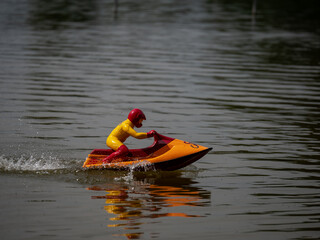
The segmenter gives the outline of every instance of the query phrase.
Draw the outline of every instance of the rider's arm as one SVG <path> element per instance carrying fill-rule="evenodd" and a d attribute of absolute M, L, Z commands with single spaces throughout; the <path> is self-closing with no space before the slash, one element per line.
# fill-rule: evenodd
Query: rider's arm
<path fill-rule="evenodd" d="M 132 127 L 127 124 L 125 124 L 122 129 L 133 137 L 138 139 L 142 139 L 147 138 L 147 133 L 141 132 L 139 133 L 135 131 Z"/>

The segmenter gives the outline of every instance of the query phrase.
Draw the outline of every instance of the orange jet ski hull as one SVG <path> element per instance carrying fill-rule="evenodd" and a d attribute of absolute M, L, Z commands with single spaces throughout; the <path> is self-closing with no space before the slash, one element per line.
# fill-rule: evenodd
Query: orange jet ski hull
<path fill-rule="evenodd" d="M 142 149 L 131 149 L 129 156 L 123 159 L 115 159 L 112 163 L 104 164 L 102 160 L 113 152 L 111 149 L 95 149 L 89 154 L 83 166 L 84 168 L 91 169 L 101 168 L 105 169 L 122 170 L 128 170 L 132 169 L 137 170 L 159 170 L 170 171 L 179 169 L 191 164 L 207 154 L 212 148 L 208 148 L 200 145 L 172 138 L 171 138 L 158 134 L 156 134 L 154 143 L 149 147 Z"/>

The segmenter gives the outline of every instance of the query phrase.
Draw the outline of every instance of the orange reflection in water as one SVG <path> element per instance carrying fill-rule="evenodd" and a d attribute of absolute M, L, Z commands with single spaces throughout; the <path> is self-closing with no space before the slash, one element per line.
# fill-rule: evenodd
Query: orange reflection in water
<path fill-rule="evenodd" d="M 151 219 L 165 217 L 181 217 L 185 218 L 198 217 L 202 217 L 198 215 L 187 214 L 186 212 L 177 211 L 177 208 L 187 210 L 179 207 L 190 207 L 203 206 L 209 203 L 206 199 L 210 198 L 210 194 L 206 191 L 200 190 L 194 187 L 164 186 L 139 183 L 133 190 L 123 186 L 94 186 L 87 188 L 88 190 L 99 191 L 105 191 L 107 194 L 96 196 L 92 196 L 92 199 L 105 199 L 105 203 L 104 210 L 113 216 L 109 218 L 111 221 L 115 221 L 115 224 L 109 224 L 108 227 L 121 227 L 125 230 L 136 231 L 140 231 L 140 225 L 145 223 L 147 219 Z M 138 232 L 122 234 L 129 239 L 138 239 L 144 233 Z"/>

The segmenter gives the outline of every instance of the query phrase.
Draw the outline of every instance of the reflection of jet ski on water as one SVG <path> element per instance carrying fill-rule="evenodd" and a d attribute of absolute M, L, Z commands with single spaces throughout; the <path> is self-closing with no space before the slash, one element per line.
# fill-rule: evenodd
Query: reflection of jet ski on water
<path fill-rule="evenodd" d="M 110 149 L 95 149 L 89 154 L 83 165 L 84 168 L 91 169 L 103 168 L 103 169 L 126 170 L 132 169 L 143 170 L 151 169 L 169 171 L 179 169 L 191 164 L 207 154 L 212 148 L 208 148 L 200 145 L 164 136 L 157 133 L 154 136 L 154 142 L 151 146 L 141 149 L 131 149 L 128 156 L 114 160 L 110 163 L 103 163 L 103 159 L 114 152 Z"/>

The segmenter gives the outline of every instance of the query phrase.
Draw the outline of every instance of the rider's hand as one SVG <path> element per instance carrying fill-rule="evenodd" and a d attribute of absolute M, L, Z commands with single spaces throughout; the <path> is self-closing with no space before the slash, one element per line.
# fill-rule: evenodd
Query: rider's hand
<path fill-rule="evenodd" d="M 148 138 L 152 137 L 158 133 L 154 130 L 152 130 L 148 132 L 147 135 Z"/>

